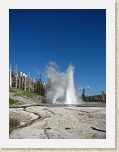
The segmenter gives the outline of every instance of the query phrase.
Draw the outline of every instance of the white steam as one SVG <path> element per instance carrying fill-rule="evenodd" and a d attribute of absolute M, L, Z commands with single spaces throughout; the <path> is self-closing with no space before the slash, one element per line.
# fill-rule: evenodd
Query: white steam
<path fill-rule="evenodd" d="M 82 103 L 82 99 L 78 97 L 75 86 L 74 87 L 74 83 L 73 76 L 74 68 L 71 63 L 67 68 L 66 72 L 60 72 L 59 69 L 58 65 L 54 62 L 50 61 L 48 65 L 46 67 L 45 72 L 47 77 L 49 81 L 46 85 L 46 91 L 47 91 L 46 95 L 46 99 L 48 103 L 57 103 L 74 104 L 78 104 Z"/>

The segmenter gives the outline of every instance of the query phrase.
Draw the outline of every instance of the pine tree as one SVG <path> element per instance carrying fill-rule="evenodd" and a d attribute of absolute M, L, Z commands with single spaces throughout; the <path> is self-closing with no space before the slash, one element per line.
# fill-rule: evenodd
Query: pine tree
<path fill-rule="evenodd" d="M 85 100 L 85 90 L 84 87 L 82 93 L 81 97 L 83 100 L 84 102 Z"/>

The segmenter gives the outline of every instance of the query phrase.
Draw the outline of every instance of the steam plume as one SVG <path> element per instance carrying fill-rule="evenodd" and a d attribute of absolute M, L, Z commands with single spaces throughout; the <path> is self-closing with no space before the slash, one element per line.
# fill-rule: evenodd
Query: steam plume
<path fill-rule="evenodd" d="M 50 61 L 48 65 L 46 66 L 45 71 L 47 77 L 49 81 L 46 85 L 46 89 L 47 93 L 46 95 L 46 99 L 48 103 L 57 103 L 74 104 L 78 104 L 82 103 L 82 101 L 77 95 L 76 89 L 74 85 L 73 75 L 74 71 L 74 67 L 70 64 L 65 72 L 60 72 L 59 69 L 58 65 L 54 62 Z"/>

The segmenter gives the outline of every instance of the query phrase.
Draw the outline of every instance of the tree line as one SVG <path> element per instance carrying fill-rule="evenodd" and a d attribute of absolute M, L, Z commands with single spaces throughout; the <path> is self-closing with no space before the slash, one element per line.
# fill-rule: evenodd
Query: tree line
<path fill-rule="evenodd" d="M 102 93 L 100 95 L 88 96 L 85 95 L 85 89 L 83 88 L 81 96 L 82 100 L 86 102 L 106 102 L 106 95 L 102 90 Z"/>

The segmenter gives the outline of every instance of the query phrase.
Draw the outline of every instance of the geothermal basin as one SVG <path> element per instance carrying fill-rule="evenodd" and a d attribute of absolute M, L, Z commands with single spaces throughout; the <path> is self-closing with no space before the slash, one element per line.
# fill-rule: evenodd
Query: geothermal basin
<path fill-rule="evenodd" d="M 23 105 L 11 107 L 9 109 L 9 116 L 11 121 L 10 124 L 10 131 L 9 138 L 12 139 L 105 139 L 106 137 L 106 108 L 104 107 L 95 107 L 93 103 L 94 107 L 90 107 L 86 105 L 74 105 L 70 104 L 66 105 L 62 104 L 42 104 L 38 106 L 36 105 Z M 16 126 L 15 127 L 13 121 L 17 122 Z"/>
<path fill-rule="evenodd" d="M 106 139 L 106 103 L 99 103 L 83 102 L 81 98 L 78 95 L 74 83 L 73 75 L 74 71 L 74 67 L 70 64 L 65 72 L 59 72 L 58 67 L 55 62 L 50 62 L 46 69 L 46 74 L 49 81 L 46 85 L 46 100 L 32 100 L 22 99 L 22 97 L 18 97 L 22 102 L 23 100 L 23 104 L 19 105 L 10 106 L 9 109 L 10 126 L 9 131 L 9 138 L 12 139 Z M 17 97 L 11 94 L 10 97 L 17 100 Z"/>

